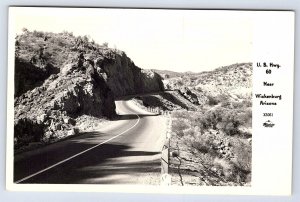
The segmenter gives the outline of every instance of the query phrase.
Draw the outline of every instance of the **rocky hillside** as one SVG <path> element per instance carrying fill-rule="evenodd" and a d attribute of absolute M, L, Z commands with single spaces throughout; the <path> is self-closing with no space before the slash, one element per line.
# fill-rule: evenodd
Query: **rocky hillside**
<path fill-rule="evenodd" d="M 164 90 L 163 84 L 159 75 L 150 70 L 143 70 L 138 67 L 127 57 L 125 53 L 120 54 L 116 54 L 113 59 L 106 59 L 102 60 L 101 58 L 97 60 L 95 64 L 100 67 L 100 69 L 104 71 L 104 73 L 107 77 L 107 84 L 117 97 L 122 96 L 143 93 L 156 92 Z"/>
<path fill-rule="evenodd" d="M 16 36 L 15 67 L 15 147 L 18 148 L 33 142 L 51 142 L 78 133 L 77 121 L 84 115 L 95 117 L 112 118 L 116 115 L 114 101 L 115 97 L 133 94 L 150 92 L 163 90 L 163 84 L 160 76 L 152 71 L 143 70 L 135 65 L 125 53 L 116 49 L 108 48 L 107 44 L 101 45 L 97 44 L 86 36 L 82 37 L 80 36 L 76 37 L 71 33 L 66 32 L 57 34 L 34 31 L 33 32 L 23 29 L 23 34 Z"/>
<path fill-rule="evenodd" d="M 77 63 L 79 67 L 87 63 L 92 65 L 95 70 L 101 73 L 101 74 L 116 97 L 131 94 L 144 93 L 163 90 L 163 85 L 160 75 L 150 70 L 144 70 L 136 66 L 132 60 L 122 51 L 115 49 L 108 48 L 107 42 L 102 45 L 97 44 L 87 36 L 82 37 L 80 36 L 76 37 L 71 33 L 66 32 L 57 34 L 40 32 L 36 31 L 30 32 L 24 28 L 24 33 L 16 37 L 16 57 L 23 61 L 27 61 L 31 64 L 28 66 L 16 64 L 16 80 L 21 82 L 16 87 L 16 96 L 17 96 L 39 85 L 45 78 L 53 73 L 58 73 L 66 64 Z M 35 75 L 41 75 L 38 80 L 34 84 L 31 78 L 38 77 Z M 31 74 L 23 74 L 24 71 L 31 71 Z M 26 87 L 24 89 L 24 83 Z"/>
<path fill-rule="evenodd" d="M 172 89 L 180 88 L 181 86 L 196 87 L 201 87 L 201 85 L 210 85 L 228 87 L 234 87 L 232 88 L 242 87 L 251 88 L 252 84 L 252 63 L 239 63 L 220 67 L 212 71 L 206 71 L 197 73 L 189 72 L 185 72 L 181 73 L 161 70 L 152 70 L 160 74 L 164 78 L 166 87 L 171 90 Z"/>
<path fill-rule="evenodd" d="M 239 102 L 246 101 L 250 102 L 252 95 L 252 63 L 240 63 L 218 68 L 212 71 L 200 72 L 201 73 L 185 72 L 174 72 L 166 70 L 153 70 L 163 78 L 164 88 L 167 92 L 162 93 L 161 96 L 157 95 L 152 95 L 140 97 L 138 98 L 140 103 L 148 107 L 160 108 L 162 110 L 169 110 L 171 111 L 179 109 L 184 109 L 196 111 L 200 108 L 213 106 L 223 102 Z M 177 104 L 179 100 L 181 104 Z M 173 97 L 170 99 L 170 94 Z M 170 102 L 174 102 L 171 105 Z"/>
<path fill-rule="evenodd" d="M 196 107 L 200 105 L 201 106 L 208 104 L 214 105 L 225 99 L 231 101 L 240 101 L 244 99 L 251 99 L 252 93 L 252 63 L 238 63 L 240 64 L 235 64 L 218 68 L 212 71 L 208 71 L 199 73 L 184 73 L 172 74 L 172 76 L 166 76 L 166 72 L 159 70 L 153 70 L 161 74 L 164 79 L 163 82 L 166 90 L 176 90 L 191 103 Z"/>

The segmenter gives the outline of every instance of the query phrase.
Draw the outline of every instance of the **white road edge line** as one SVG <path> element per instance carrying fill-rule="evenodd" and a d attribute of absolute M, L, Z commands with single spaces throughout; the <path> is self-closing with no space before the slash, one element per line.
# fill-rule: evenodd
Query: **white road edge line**
<path fill-rule="evenodd" d="M 133 128 L 138 124 L 140 120 L 140 116 L 137 114 L 135 114 L 138 118 L 137 122 L 131 127 L 130 128 L 115 136 L 107 140 L 92 147 L 74 155 L 55 164 L 37 172 L 33 174 L 19 180 L 15 182 L 17 184 L 31 178 L 48 170 L 57 166 L 74 158 L 95 148 L 112 140 L 122 135 L 127 132 Z"/>

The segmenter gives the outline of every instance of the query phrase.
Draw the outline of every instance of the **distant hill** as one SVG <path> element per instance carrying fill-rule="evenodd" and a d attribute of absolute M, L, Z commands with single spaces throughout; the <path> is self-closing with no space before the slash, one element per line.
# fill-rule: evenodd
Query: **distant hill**
<path fill-rule="evenodd" d="M 193 92 L 197 94 L 216 96 L 220 94 L 226 94 L 226 96 L 233 97 L 240 96 L 245 97 L 250 97 L 252 90 L 252 63 L 240 63 L 218 68 L 212 71 L 208 71 L 197 73 L 185 74 L 183 73 L 177 74 L 181 76 L 166 78 L 163 81 L 166 89 L 173 90 L 179 90 L 185 88 L 189 89 Z"/>
<path fill-rule="evenodd" d="M 179 77 L 183 75 L 184 75 L 184 73 L 178 72 L 168 70 L 164 70 L 150 69 L 153 71 L 157 73 L 162 76 L 162 77 L 167 79 L 168 78 Z"/>
<path fill-rule="evenodd" d="M 223 66 L 211 71 L 206 71 L 197 73 L 191 72 L 177 72 L 166 70 L 152 70 L 159 74 L 160 74 L 163 79 L 164 87 L 167 90 L 177 91 L 179 93 L 170 93 L 174 96 L 173 100 L 181 100 L 182 103 L 185 103 L 186 108 L 190 110 L 195 110 L 200 107 L 217 104 L 221 102 L 231 101 L 238 102 L 244 101 L 251 102 L 252 92 L 252 63 L 238 63 L 227 66 Z M 153 107 L 157 107 L 160 105 L 162 109 L 169 108 L 170 105 L 161 104 L 157 104 L 159 99 L 163 103 L 168 100 L 163 101 L 162 98 L 157 97 L 156 101 Z M 152 98 L 142 98 L 146 105 L 151 105 L 152 102 L 148 102 Z"/>
<path fill-rule="evenodd" d="M 220 85 L 230 87 L 232 86 L 237 87 L 243 87 L 250 88 L 252 85 L 252 64 L 250 63 L 239 63 L 231 65 L 221 67 L 211 71 L 204 72 L 194 75 L 196 76 L 191 76 L 191 81 L 195 81 L 194 82 L 193 84 L 198 85 L 205 85 L 209 84 L 214 85 Z"/>

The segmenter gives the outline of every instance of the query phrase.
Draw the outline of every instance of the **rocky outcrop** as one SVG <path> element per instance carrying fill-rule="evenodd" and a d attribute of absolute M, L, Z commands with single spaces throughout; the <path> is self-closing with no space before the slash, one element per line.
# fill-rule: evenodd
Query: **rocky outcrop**
<path fill-rule="evenodd" d="M 144 93 L 163 90 L 163 84 L 159 75 L 149 70 L 143 70 L 135 65 L 131 60 L 124 52 L 114 49 L 108 48 L 107 45 L 100 45 L 90 40 L 87 36 L 81 37 L 76 37 L 71 33 L 66 32 L 57 34 L 40 32 L 35 31 L 31 32 L 27 31 L 16 37 L 15 82 L 15 109 L 14 113 L 15 147 L 18 148 L 32 142 L 51 142 L 69 136 L 77 134 L 78 132 L 76 120 L 80 120 L 81 116 L 91 116 L 99 118 L 113 118 L 116 114 L 114 101 L 116 97 L 140 93 Z"/>
<path fill-rule="evenodd" d="M 103 116 L 111 118 L 115 115 L 114 95 L 107 85 L 103 77 L 99 74 L 81 70 L 76 64 L 69 64 L 64 67 L 62 72 L 56 75 L 52 75 L 39 87 L 25 93 L 21 96 L 15 99 L 15 142 L 17 146 L 24 144 L 24 142 L 33 140 L 47 142 L 59 139 L 68 136 L 73 135 L 77 133 L 75 125 L 77 117 L 84 114 L 99 117 Z"/>
<path fill-rule="evenodd" d="M 128 95 L 143 93 L 156 92 L 164 90 L 164 89 L 161 77 L 156 73 L 150 70 L 143 70 L 135 65 L 130 58 L 128 58 L 124 52 L 114 53 L 113 58 L 97 59 L 96 64 L 107 76 L 107 83 L 117 97 L 121 96 Z"/>
<path fill-rule="evenodd" d="M 192 103 L 196 105 L 199 105 L 199 102 L 196 94 L 192 92 L 189 88 L 185 87 L 181 87 L 178 92 L 185 98 L 191 102 Z"/>

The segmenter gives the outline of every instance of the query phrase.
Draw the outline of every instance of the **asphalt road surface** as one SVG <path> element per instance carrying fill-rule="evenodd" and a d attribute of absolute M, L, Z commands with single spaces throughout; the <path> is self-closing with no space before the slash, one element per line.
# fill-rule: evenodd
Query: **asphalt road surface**
<path fill-rule="evenodd" d="M 120 116 L 119 120 L 112 121 L 100 130 L 84 133 L 76 137 L 52 144 L 42 148 L 16 155 L 14 159 L 14 182 L 26 184 L 30 183 L 65 184 L 159 184 L 160 173 L 161 171 L 160 153 L 165 139 L 166 129 L 166 118 L 145 111 L 137 107 L 129 100 L 116 101 L 117 112 Z"/>

